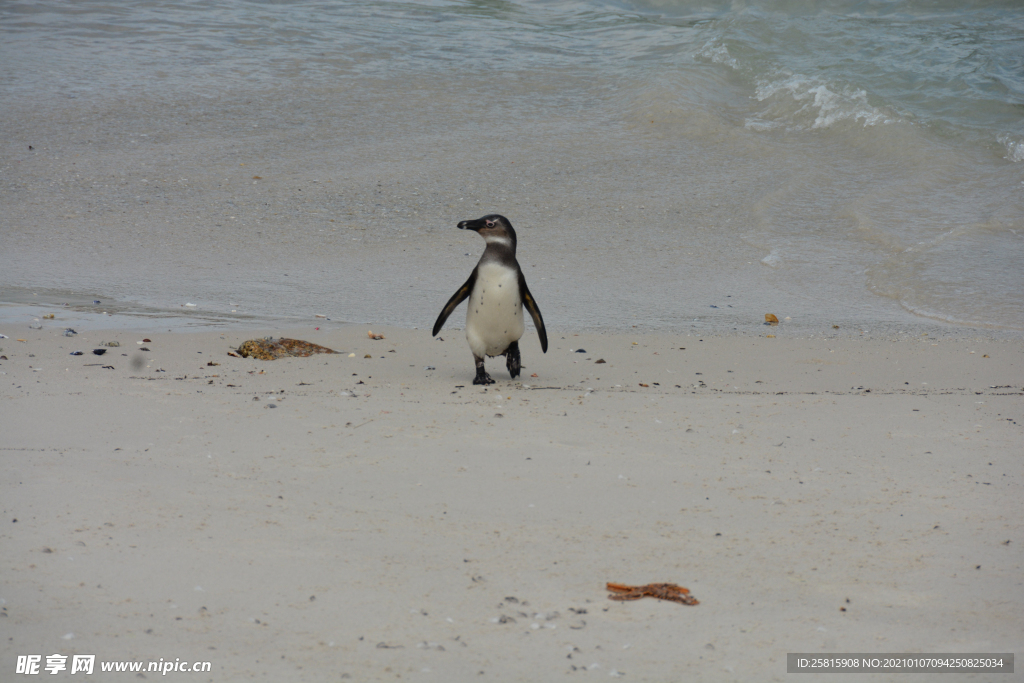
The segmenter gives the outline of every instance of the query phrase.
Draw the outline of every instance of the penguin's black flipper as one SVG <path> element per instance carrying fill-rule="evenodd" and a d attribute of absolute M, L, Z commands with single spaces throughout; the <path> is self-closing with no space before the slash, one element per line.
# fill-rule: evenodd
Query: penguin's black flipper
<path fill-rule="evenodd" d="M 466 283 L 457 290 L 445 305 L 437 319 L 433 328 L 432 336 L 436 336 L 447 319 L 458 305 L 468 297 L 472 291 L 476 278 L 478 272 L 474 269 Z M 521 274 L 519 279 L 523 280 Z"/>
<path fill-rule="evenodd" d="M 547 347 L 547 338 L 546 331 L 542 316 L 538 306 L 527 286 L 524 275 L 520 269 L 518 278 L 520 293 L 524 307 L 529 311 L 533 320 L 539 336 L 543 352 L 546 353 Z"/>

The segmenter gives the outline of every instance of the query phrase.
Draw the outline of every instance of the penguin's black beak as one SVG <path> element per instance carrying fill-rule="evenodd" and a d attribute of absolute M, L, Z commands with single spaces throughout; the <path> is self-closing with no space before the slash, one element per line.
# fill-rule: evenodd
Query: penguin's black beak
<path fill-rule="evenodd" d="M 468 220 L 458 223 L 457 227 L 460 229 L 478 231 L 485 226 L 483 219 L 478 219 L 474 220 Z"/>

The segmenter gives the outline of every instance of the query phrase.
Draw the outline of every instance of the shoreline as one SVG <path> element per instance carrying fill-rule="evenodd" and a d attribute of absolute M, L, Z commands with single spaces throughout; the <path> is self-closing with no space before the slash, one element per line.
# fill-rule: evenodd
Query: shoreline
<path fill-rule="evenodd" d="M 531 329 L 521 343 L 524 367 L 520 381 L 510 382 L 501 358 L 487 360 L 494 386 L 472 386 L 473 362 L 461 331 L 444 329 L 438 342 L 426 331 L 352 324 L 340 328 L 176 333 L 86 330 L 68 339 L 55 329 L 27 330 L 0 342 L 4 435 L 4 605 L 13 637 L 4 645 L 6 667 L 16 654 L 89 653 L 102 660 L 209 659 L 214 680 L 319 680 L 326 671 L 358 680 L 463 680 L 535 680 L 540 670 L 556 677 L 621 672 L 631 680 L 785 680 L 786 652 L 1011 652 L 1021 649 L 1024 524 L 1015 513 L 1024 484 L 1019 409 L 1024 389 L 1024 347 L 1011 340 L 756 338 L 639 333 L 555 334 L 545 355 Z M 227 356 L 242 340 L 270 335 L 298 337 L 345 353 L 263 362 Z M 654 600 L 610 602 L 603 587 L 610 582 L 686 585 L 702 604 L 692 607 Z M 97 358 L 90 350 L 114 339 L 121 344 Z M 904 674 L 872 680 L 925 680 Z"/>
<path fill-rule="evenodd" d="M 392 322 L 359 322 L 326 315 L 271 315 L 244 310 L 214 310 L 191 304 L 182 304 L 175 308 L 158 308 L 138 303 L 113 300 L 105 297 L 94 302 L 95 295 L 52 290 L 8 287 L 0 290 L 0 333 L 9 336 L 15 331 L 29 329 L 35 324 L 51 330 L 117 330 L 126 333 L 158 330 L 176 333 L 294 330 L 299 331 L 343 330 L 355 326 L 386 326 L 413 331 L 428 329 L 429 321 L 422 326 L 396 324 Z M 771 335 L 793 339 L 881 339 L 891 341 L 912 341 L 922 336 L 935 339 L 969 341 L 986 340 L 1016 342 L 1023 340 L 1021 330 L 1006 326 L 959 323 L 907 312 L 911 319 L 898 322 L 890 319 L 860 320 L 799 317 L 795 320 L 780 313 L 778 325 L 766 325 L 761 314 L 733 312 L 729 318 L 710 316 L 693 318 L 688 324 L 652 325 L 636 324 L 627 329 L 614 326 L 562 326 L 564 334 L 641 334 L 756 338 Z"/>

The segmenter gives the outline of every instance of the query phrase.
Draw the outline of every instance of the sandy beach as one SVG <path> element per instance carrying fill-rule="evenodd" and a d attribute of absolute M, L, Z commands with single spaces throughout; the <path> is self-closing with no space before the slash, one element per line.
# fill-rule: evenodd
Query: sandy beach
<path fill-rule="evenodd" d="M 620 679 L 648 683 L 789 681 L 787 653 L 1024 653 L 1024 71 L 1021 3 L 859 2 L 506 1 L 404 2 L 142 2 L 18 0 L 0 7 L 0 466 L 0 680 L 65 680 L 531 682 Z M 498 213 L 516 230 L 515 257 L 544 318 L 550 348 L 542 354 L 532 319 L 521 342 L 523 374 L 511 381 L 502 358 L 487 361 L 494 386 L 476 386 L 461 306 L 437 339 L 429 335 L 440 310 L 474 270 L 486 242 L 459 223 Z M 264 361 L 228 355 L 246 340 L 289 337 L 333 348 L 339 353 Z M 609 599 L 608 584 L 684 586 L 699 603 Z M 1024 674 L 847 674 L 843 681 L 1024 681 Z M 75 655 L 94 656 L 94 673 L 72 672 Z"/>
<path fill-rule="evenodd" d="M 210 674 L 169 673 L 179 680 L 533 681 L 618 678 L 636 681 L 784 681 L 787 652 L 1020 652 L 1024 647 L 1022 526 L 1024 349 L 1019 342 L 922 337 L 906 340 L 788 337 L 784 325 L 757 336 L 700 337 L 683 334 L 552 334 L 550 352 L 542 355 L 532 329 L 522 341 L 524 376 L 511 382 L 500 358 L 487 363 L 497 385 L 474 387 L 472 360 L 461 331 L 446 328 L 438 341 L 423 330 L 362 326 L 212 332 L 88 331 L 69 338 L 58 321 L 43 329 L 5 329 L 0 362 L 3 503 L 2 612 L 5 680 L 17 655 L 95 654 L 98 661 L 210 661 Z M 269 336 L 302 338 L 342 353 L 265 362 L 228 356 L 243 340 Z M 608 600 L 605 584 L 671 582 L 688 587 L 701 604 Z M 877 675 L 869 680 L 926 681 L 926 675 Z M 974 674 L 954 680 L 1010 680 L 1005 676 Z M 94 680 L 124 680 L 133 674 L 97 674 Z"/>

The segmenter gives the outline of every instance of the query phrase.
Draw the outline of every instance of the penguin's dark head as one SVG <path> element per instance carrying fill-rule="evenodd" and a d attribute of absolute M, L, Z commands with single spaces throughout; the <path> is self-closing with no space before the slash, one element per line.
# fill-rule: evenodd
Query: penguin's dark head
<path fill-rule="evenodd" d="M 488 244 L 503 244 L 511 247 L 514 252 L 517 242 L 516 233 L 509 220 L 501 215 L 491 214 L 475 220 L 462 221 L 458 224 L 457 228 L 476 231 L 483 237 Z"/>

